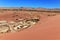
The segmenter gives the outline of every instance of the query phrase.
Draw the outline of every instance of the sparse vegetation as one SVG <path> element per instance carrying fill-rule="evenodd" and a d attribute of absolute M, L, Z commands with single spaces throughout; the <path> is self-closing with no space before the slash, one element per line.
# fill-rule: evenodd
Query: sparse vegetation
<path fill-rule="evenodd" d="M 49 14 L 47 15 L 49 16 L 55 16 L 57 14 L 51 14 L 53 13 Z"/>

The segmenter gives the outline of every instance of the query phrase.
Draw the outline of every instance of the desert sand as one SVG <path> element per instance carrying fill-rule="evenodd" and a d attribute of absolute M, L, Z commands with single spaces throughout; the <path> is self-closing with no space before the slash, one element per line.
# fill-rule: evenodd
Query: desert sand
<path fill-rule="evenodd" d="M 0 34 L 0 40 L 60 40 L 60 15 L 47 16 L 47 14 L 39 14 L 39 17 L 40 17 L 40 21 L 34 25 L 29 28 L 23 30 L 19 32 L 7 33 L 6 34 Z M 10 18 L 12 18 L 12 19 L 9 19 L 9 17 L 6 16 L 7 18 L 4 17 L 3 18 L 0 18 L 1 21 L 2 19 L 6 19 L 7 21 L 13 20 L 13 18 L 11 17 Z M 2 17 L 1 15 L 0 17 Z M 4 15 L 4 14 L 3 14 Z M 24 17 L 23 17 L 24 18 Z M 15 19 L 14 20 L 15 20 Z"/>

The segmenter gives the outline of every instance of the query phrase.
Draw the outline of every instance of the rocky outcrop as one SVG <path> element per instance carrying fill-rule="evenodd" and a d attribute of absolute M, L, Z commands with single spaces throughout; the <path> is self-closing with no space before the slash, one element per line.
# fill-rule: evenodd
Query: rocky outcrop
<path fill-rule="evenodd" d="M 17 21 L 19 22 L 12 21 L 8 22 L 4 20 L 0 21 L 0 33 L 4 33 L 11 32 L 19 31 L 23 29 L 27 28 L 33 25 L 34 24 L 35 24 L 40 20 L 38 19 L 37 19 L 33 18 L 35 19 L 30 19 L 22 20 L 24 19 Z"/>

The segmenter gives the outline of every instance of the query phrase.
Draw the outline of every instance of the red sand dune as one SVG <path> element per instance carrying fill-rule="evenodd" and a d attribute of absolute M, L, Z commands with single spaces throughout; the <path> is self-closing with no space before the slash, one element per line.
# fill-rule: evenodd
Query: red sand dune
<path fill-rule="evenodd" d="M 48 18 L 45 17 L 44 19 L 44 15 L 40 20 L 40 22 L 39 22 L 35 25 L 33 25 L 33 26 L 22 31 L 13 33 L 1 34 L 0 36 L 0 40 L 60 40 L 60 15 L 55 15 L 57 16 L 47 17 Z"/>

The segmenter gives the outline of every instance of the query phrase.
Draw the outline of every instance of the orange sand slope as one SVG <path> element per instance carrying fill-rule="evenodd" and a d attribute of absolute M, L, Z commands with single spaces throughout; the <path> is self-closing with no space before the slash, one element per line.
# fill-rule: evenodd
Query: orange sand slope
<path fill-rule="evenodd" d="M 35 25 L 32 26 L 32 27 L 19 32 L 13 33 L 4 34 L 0 35 L 0 40 L 60 40 L 60 15 L 55 15 L 57 16 L 54 16 L 46 18 L 42 17 L 40 21 L 41 22 L 39 22 Z"/>

